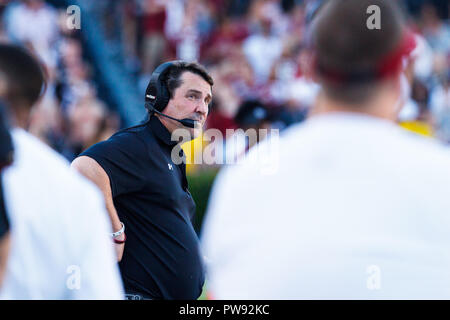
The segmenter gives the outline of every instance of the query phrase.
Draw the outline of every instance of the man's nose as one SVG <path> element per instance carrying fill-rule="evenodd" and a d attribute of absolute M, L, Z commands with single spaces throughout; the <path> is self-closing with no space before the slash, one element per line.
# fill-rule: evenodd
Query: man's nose
<path fill-rule="evenodd" d="M 202 113 L 201 114 L 206 116 L 208 112 L 208 104 L 206 102 L 202 101 L 201 103 L 200 101 L 196 108 L 196 112 Z"/>

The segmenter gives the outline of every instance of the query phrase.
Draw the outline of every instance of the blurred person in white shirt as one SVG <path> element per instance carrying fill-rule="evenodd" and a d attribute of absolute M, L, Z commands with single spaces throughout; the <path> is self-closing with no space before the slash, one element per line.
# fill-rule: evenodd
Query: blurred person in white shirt
<path fill-rule="evenodd" d="M 279 141 L 278 170 L 275 174 L 262 174 L 257 165 L 258 157 L 271 151 L 267 141 L 252 149 L 246 161 L 233 168 L 227 168 L 220 172 L 213 189 L 201 239 L 208 269 L 207 276 L 210 295 L 218 299 L 450 299 L 450 214 L 450 198 L 447 194 L 450 187 L 450 151 L 436 141 L 406 131 L 395 124 L 402 98 L 401 79 L 403 61 L 414 47 L 414 37 L 406 32 L 400 12 L 392 0 L 337 0 L 326 2 L 317 12 L 312 25 L 313 68 L 321 87 L 313 112 L 305 122 L 287 129 Z M 366 27 L 367 9 L 371 5 L 379 6 L 381 14 L 381 29 L 370 30 Z"/>
<path fill-rule="evenodd" d="M 13 41 L 22 43 L 36 52 L 48 67 L 52 68 L 56 66 L 55 62 L 57 61 L 56 57 L 57 53 L 55 49 L 55 43 L 59 36 L 58 18 L 56 10 L 52 7 L 48 5 L 42 0 L 23 0 L 18 3 L 10 5 L 6 12 L 6 27 L 8 35 Z"/>
<path fill-rule="evenodd" d="M 13 120 L 12 139 L 15 151 L 14 164 L 5 170 L 3 177 L 5 204 L 9 216 L 11 231 L 11 249 L 3 285 L 0 291 L 0 299 L 123 299 L 123 291 L 112 245 L 111 236 L 112 229 L 100 191 L 91 183 L 70 168 L 69 163 L 49 147 L 25 131 L 28 124 L 31 109 L 42 94 L 44 79 L 41 67 L 33 57 L 23 49 L 12 45 L 0 44 L 0 87 L 4 89 L 1 94 L 8 107 Z"/>
<path fill-rule="evenodd" d="M 258 21 L 260 30 L 246 38 L 242 45 L 242 49 L 249 63 L 253 70 L 255 77 L 257 83 L 265 83 L 268 79 L 273 65 L 281 56 L 283 49 L 283 42 L 282 38 L 274 34 L 272 28 L 274 20 L 273 6 L 271 4 L 262 6 Z"/>

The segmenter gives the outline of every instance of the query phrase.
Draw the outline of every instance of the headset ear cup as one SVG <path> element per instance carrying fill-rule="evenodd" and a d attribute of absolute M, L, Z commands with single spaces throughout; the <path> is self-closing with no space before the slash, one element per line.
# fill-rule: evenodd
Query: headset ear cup
<path fill-rule="evenodd" d="M 145 100 L 145 105 L 146 109 L 150 112 L 152 112 L 155 107 L 157 100 L 157 89 L 155 85 L 155 80 L 152 78 L 150 81 L 148 87 L 147 85 Z"/>
<path fill-rule="evenodd" d="M 168 90 L 166 86 L 162 84 L 159 98 L 160 104 L 160 110 L 158 111 L 163 111 L 167 105 L 170 99 L 170 95 Z"/>
<path fill-rule="evenodd" d="M 161 96 L 162 92 L 161 91 L 162 87 L 160 81 L 160 79 L 156 79 L 155 84 L 155 93 L 156 99 L 154 105 L 154 107 L 156 110 L 161 112 L 162 111 L 161 107 L 162 101 Z"/>
<path fill-rule="evenodd" d="M 150 104 L 152 110 L 156 110 L 162 112 L 167 105 L 170 99 L 170 95 L 164 81 L 165 74 L 170 67 L 173 66 L 173 61 L 162 64 L 156 68 L 152 75 L 148 86 L 146 92 L 146 99 Z M 150 96 L 154 97 L 153 100 Z M 148 108 L 146 103 L 146 107 Z"/>
<path fill-rule="evenodd" d="M 156 94 L 157 99 L 156 97 L 155 109 L 161 112 L 164 110 L 168 103 L 170 99 L 170 95 L 166 86 L 164 82 L 164 76 L 167 69 L 163 70 L 157 79 L 155 84 Z"/>

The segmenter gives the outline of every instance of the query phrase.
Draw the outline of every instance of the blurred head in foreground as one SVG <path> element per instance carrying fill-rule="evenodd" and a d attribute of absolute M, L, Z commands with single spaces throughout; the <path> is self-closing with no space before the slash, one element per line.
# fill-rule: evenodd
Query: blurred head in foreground
<path fill-rule="evenodd" d="M 447 251 L 438 251 L 443 243 L 450 243 L 447 231 L 450 227 L 450 199 L 443 190 L 450 189 L 449 150 L 436 141 L 407 132 L 392 122 L 402 93 L 403 65 L 415 43 L 406 31 L 401 17 L 392 0 L 328 0 L 313 17 L 311 44 L 315 77 L 322 85 L 315 112 L 321 114 L 287 129 L 280 138 L 276 147 L 270 145 L 274 140 L 266 141 L 238 165 L 221 171 L 215 181 L 202 230 L 203 251 L 208 260 L 208 286 L 216 299 L 432 299 L 448 297 L 450 259 L 446 261 Z M 370 28 L 378 10 L 381 28 Z M 439 257 L 434 264 L 428 263 L 430 252 Z M 427 100 L 423 91 L 418 100 Z"/>
<path fill-rule="evenodd" d="M 7 44 L 0 44 L 0 97 L 6 104 L 9 107 L 12 118 L 13 125 L 25 128 L 32 108 L 42 95 L 44 87 L 44 74 L 40 64 L 35 58 L 24 49 L 18 46 Z"/>
<path fill-rule="evenodd" d="M 313 52 L 312 64 L 314 77 L 322 86 L 322 91 L 319 97 L 315 112 L 348 111 L 368 113 L 380 117 L 394 120 L 398 111 L 402 92 L 400 79 L 406 58 L 415 46 L 413 35 L 406 30 L 401 12 L 393 1 L 383 0 L 331 0 L 323 3 L 314 16 L 311 27 L 312 34 L 310 39 Z"/>

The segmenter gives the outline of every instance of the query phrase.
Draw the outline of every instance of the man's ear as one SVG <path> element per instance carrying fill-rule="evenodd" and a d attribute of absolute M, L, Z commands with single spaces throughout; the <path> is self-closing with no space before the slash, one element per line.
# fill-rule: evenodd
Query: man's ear
<path fill-rule="evenodd" d="M 395 106 L 393 111 L 395 114 L 395 118 L 399 119 L 398 118 L 398 114 L 399 115 L 404 105 L 405 105 L 409 98 L 411 89 L 409 81 L 407 77 L 404 72 L 400 72 L 393 80 L 392 82 L 393 82 L 392 86 L 394 87 L 396 99 Z"/>
<path fill-rule="evenodd" d="M 316 57 L 312 50 L 308 50 L 308 51 L 304 56 L 300 58 L 300 67 L 303 74 L 306 80 L 314 82 L 318 81 L 317 77 L 316 68 Z"/>

